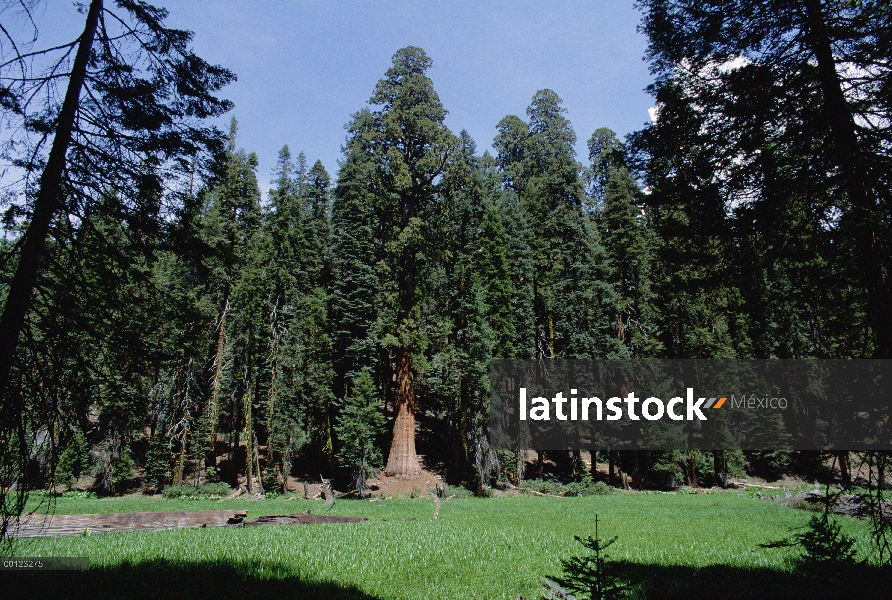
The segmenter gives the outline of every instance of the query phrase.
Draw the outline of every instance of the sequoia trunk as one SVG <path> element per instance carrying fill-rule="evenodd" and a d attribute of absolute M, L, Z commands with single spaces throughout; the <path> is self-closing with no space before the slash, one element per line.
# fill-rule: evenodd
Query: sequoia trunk
<path fill-rule="evenodd" d="M 420 475 L 421 469 L 415 450 L 415 393 L 410 350 L 405 348 L 399 348 L 397 358 L 397 382 L 395 400 L 397 414 L 394 424 L 393 436 L 385 474 L 401 479 L 414 479 Z"/>

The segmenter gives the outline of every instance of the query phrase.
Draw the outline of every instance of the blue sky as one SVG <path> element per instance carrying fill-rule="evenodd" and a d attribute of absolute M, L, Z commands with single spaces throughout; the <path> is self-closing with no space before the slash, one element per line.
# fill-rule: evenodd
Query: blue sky
<path fill-rule="evenodd" d="M 195 51 L 206 60 L 226 66 L 238 74 L 238 81 L 225 89 L 223 95 L 234 101 L 240 128 L 239 145 L 258 154 L 260 187 L 266 192 L 278 150 L 286 143 L 295 155 L 303 149 L 311 163 L 320 158 L 334 178 L 349 116 L 363 107 L 399 48 L 410 45 L 421 46 L 434 61 L 429 75 L 448 112 L 447 125 L 456 133 L 465 128 L 477 142 L 479 153 L 491 147 L 497 122 L 508 113 L 525 117 L 525 110 L 536 90 L 549 87 L 561 96 L 577 135 L 579 159 L 587 162 L 585 142 L 595 129 L 606 125 L 622 135 L 645 126 L 653 100 L 643 90 L 652 80 L 643 58 L 647 40 L 635 30 L 641 17 L 631 1 L 589 0 L 522 1 L 336 0 L 309 2 L 278 0 L 154 0 L 169 10 L 168 25 L 193 30 Z M 49 0 L 38 16 L 42 39 L 79 32 L 83 22 L 68 0 Z"/>

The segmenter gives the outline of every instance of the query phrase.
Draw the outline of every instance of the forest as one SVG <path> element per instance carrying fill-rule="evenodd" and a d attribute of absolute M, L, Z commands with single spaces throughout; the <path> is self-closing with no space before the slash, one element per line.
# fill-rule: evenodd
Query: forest
<path fill-rule="evenodd" d="M 570 483 L 588 480 L 578 454 L 539 452 L 536 459 L 492 451 L 488 439 L 489 364 L 493 359 L 664 358 L 847 359 L 892 357 L 890 155 L 892 11 L 884 1 L 699 2 L 639 0 L 656 109 L 651 125 L 622 135 L 605 128 L 586 133 L 588 156 L 576 156 L 577 137 L 556 90 L 540 89 L 523 115 L 505 115 L 493 140 L 477 140 L 445 126 L 446 110 L 429 75 L 434 59 L 417 46 L 398 49 L 364 105 L 345 117 L 347 135 L 335 174 L 313 159 L 313 148 L 280 150 L 271 188 L 263 195 L 256 154 L 240 147 L 236 117 L 223 132 L 212 124 L 239 111 L 220 96 L 236 75 L 193 54 L 190 33 L 165 26 L 166 11 L 137 0 L 91 1 L 83 6 L 83 34 L 63 46 L 43 47 L 37 33 L 26 48 L 10 28 L 0 29 L 0 126 L 4 167 L 0 251 L 0 494 L 4 531 L 34 490 L 67 489 L 89 474 L 93 491 L 108 495 L 218 482 L 255 492 L 286 491 L 290 481 L 330 478 L 337 489 L 365 492 L 367 480 L 379 474 L 411 480 L 427 468 L 481 495 L 502 484 L 520 485 L 519 476 Z M 591 458 L 629 476 L 635 489 L 722 485 L 727 474 L 816 478 L 832 460 L 842 484 L 852 483 L 850 452 L 705 452 L 682 449 L 597 453 Z M 15 12 L 21 26 L 32 2 L 10 2 L 2 19 Z M 885 466 L 881 453 L 867 458 Z"/>

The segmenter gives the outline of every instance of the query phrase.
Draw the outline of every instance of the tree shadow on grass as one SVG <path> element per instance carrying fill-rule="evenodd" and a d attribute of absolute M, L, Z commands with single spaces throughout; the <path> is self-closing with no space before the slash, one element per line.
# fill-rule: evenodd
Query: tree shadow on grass
<path fill-rule="evenodd" d="M 272 562 L 179 562 L 161 560 L 135 563 L 125 563 L 112 567 L 92 568 L 85 571 L 7 572 L 0 575 L 0 588 L 6 598 L 111 599 L 225 599 L 250 600 L 273 599 L 316 599 L 375 600 L 375 596 L 367 594 L 355 587 L 328 581 L 314 581 L 297 578 L 286 566 Z"/>
<path fill-rule="evenodd" d="M 653 565 L 616 561 L 617 573 L 633 585 L 633 598 L 646 598 L 650 600 L 712 600 L 717 598 L 740 600 L 759 600 L 805 598 L 810 600 L 852 598 L 887 598 L 892 590 L 892 574 L 890 570 L 860 565 L 838 575 L 831 576 L 830 572 L 809 574 L 768 569 L 735 567 L 722 565 L 701 567 Z"/>

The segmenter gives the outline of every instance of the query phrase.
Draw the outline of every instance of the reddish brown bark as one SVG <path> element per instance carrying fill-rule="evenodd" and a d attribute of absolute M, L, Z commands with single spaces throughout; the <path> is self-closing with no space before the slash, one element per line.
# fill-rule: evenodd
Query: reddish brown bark
<path fill-rule="evenodd" d="M 397 414 L 394 424 L 393 436 L 385 474 L 401 479 L 414 479 L 420 475 L 421 469 L 415 450 L 415 395 L 411 353 L 409 349 L 401 348 L 397 354 L 397 370 L 396 374 L 397 384 L 395 395 L 395 401 Z"/>

